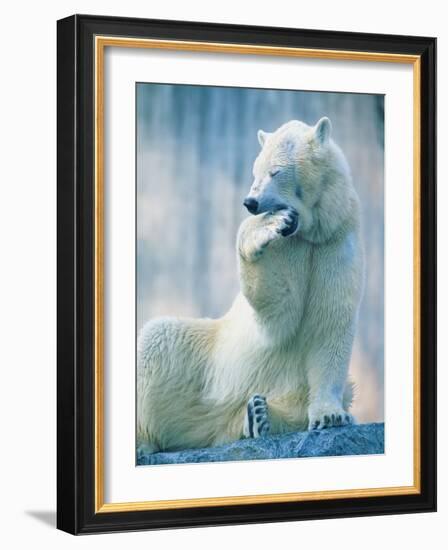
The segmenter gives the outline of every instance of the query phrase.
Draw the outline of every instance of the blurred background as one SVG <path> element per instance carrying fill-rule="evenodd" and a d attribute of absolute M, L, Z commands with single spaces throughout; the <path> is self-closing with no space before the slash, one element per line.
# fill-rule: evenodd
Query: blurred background
<path fill-rule="evenodd" d="M 226 312 L 239 290 L 235 246 L 237 230 L 247 212 L 242 204 L 252 182 L 252 164 L 259 151 L 257 129 L 272 131 L 289 120 L 298 119 L 312 125 L 325 114 L 333 122 L 333 137 L 345 153 L 352 171 L 353 180 L 361 201 L 363 217 L 363 233 L 366 252 L 366 285 L 350 369 L 356 388 L 353 411 L 359 422 L 384 421 L 384 246 L 384 95 L 312 92 L 137 83 L 137 331 L 150 318 L 162 315 L 205 317 L 218 317 Z"/>

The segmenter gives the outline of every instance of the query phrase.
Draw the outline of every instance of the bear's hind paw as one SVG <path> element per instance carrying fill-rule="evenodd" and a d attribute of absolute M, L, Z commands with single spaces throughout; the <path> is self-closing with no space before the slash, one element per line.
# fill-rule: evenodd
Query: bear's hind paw
<path fill-rule="evenodd" d="M 256 394 L 248 401 L 243 432 L 245 437 L 250 437 L 255 438 L 267 436 L 270 431 L 270 426 L 268 408 L 265 397 Z"/>

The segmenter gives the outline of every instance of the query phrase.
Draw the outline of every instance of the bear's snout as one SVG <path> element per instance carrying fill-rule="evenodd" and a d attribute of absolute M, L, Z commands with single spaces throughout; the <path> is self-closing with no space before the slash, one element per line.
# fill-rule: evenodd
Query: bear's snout
<path fill-rule="evenodd" d="M 243 203 L 244 205 L 251 214 L 256 214 L 259 205 L 257 200 L 251 197 L 247 197 L 244 201 Z"/>

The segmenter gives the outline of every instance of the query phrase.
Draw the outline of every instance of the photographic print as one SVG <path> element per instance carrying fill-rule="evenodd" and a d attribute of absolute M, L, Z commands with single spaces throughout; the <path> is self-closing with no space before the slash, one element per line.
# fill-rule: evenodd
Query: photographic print
<path fill-rule="evenodd" d="M 57 462 L 58 528 L 73 534 L 314 519 L 432 511 L 436 510 L 436 123 L 436 42 L 434 38 L 78 15 L 58 20 L 58 458 Z"/>
<path fill-rule="evenodd" d="M 384 453 L 384 95 L 169 84 L 138 82 L 136 86 L 136 314 L 137 350 L 136 419 L 137 465 L 144 465 L 377 454 Z"/>

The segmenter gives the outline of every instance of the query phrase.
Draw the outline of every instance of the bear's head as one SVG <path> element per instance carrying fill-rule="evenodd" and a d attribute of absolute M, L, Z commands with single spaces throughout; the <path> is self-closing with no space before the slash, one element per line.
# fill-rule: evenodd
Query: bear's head
<path fill-rule="evenodd" d="M 298 230 L 303 237 L 318 243 L 328 239 L 347 217 L 353 218 L 352 208 L 357 206 L 357 197 L 351 183 L 349 168 L 342 152 L 331 138 L 332 125 L 328 117 L 323 117 L 313 127 L 296 120 L 290 121 L 271 133 L 259 129 L 258 136 L 261 150 L 254 163 L 253 170 L 254 181 L 244 203 L 250 213 L 256 215 L 288 208 L 298 212 Z"/>

